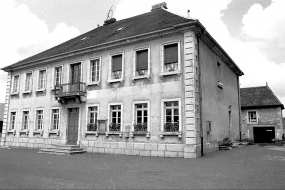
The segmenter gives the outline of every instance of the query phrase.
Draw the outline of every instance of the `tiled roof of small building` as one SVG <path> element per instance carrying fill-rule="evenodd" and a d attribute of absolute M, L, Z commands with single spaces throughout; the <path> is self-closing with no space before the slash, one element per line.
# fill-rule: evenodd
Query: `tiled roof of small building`
<path fill-rule="evenodd" d="M 268 86 L 262 86 L 258 87 L 240 88 L 241 107 L 242 109 L 246 108 L 261 107 L 280 107 L 284 110 L 284 106 L 279 100 Z"/>
<path fill-rule="evenodd" d="M 66 53 L 100 44 L 102 44 L 129 37 L 142 34 L 169 28 L 173 27 L 175 25 L 188 22 L 193 21 L 192 19 L 188 19 L 174 14 L 167 11 L 163 9 L 158 9 L 144 14 L 121 20 L 105 25 L 96 28 L 86 33 L 65 42 L 59 45 L 23 60 L 9 66 L 15 66 L 23 64 L 56 55 Z"/>

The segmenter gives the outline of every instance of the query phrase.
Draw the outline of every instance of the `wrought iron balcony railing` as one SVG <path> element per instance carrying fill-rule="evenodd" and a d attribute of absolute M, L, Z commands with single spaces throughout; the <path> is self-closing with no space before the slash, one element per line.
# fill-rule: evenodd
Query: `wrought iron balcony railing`
<path fill-rule="evenodd" d="M 86 83 L 80 82 L 76 82 L 78 83 L 69 83 L 57 85 L 54 86 L 54 93 L 55 97 L 67 97 L 78 96 L 82 96 L 86 95 Z"/>

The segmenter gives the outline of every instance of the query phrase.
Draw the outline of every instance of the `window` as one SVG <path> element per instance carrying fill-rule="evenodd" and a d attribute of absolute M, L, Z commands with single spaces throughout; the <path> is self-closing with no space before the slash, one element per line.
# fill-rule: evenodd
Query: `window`
<path fill-rule="evenodd" d="M 59 67 L 55 67 L 54 72 L 54 85 L 61 85 L 62 83 L 62 66 L 57 66 Z"/>
<path fill-rule="evenodd" d="M 138 103 L 134 105 L 135 107 L 135 117 L 133 127 L 134 125 L 134 131 L 142 131 L 147 132 L 148 130 L 148 104 L 146 103 Z"/>
<path fill-rule="evenodd" d="M 12 93 L 16 93 L 19 92 L 19 75 L 15 76 L 12 78 L 14 79 L 13 82 Z"/>
<path fill-rule="evenodd" d="M 23 114 L 22 127 L 23 130 L 28 129 L 29 121 L 29 111 L 23 111 Z"/>
<path fill-rule="evenodd" d="M 139 50 L 135 51 L 135 76 L 142 76 L 149 75 L 149 49 L 141 49 L 143 50 Z"/>
<path fill-rule="evenodd" d="M 36 130 L 42 130 L 43 128 L 43 110 L 36 110 Z"/>
<path fill-rule="evenodd" d="M 164 44 L 162 49 L 163 49 L 162 55 L 163 65 L 163 72 L 172 72 L 180 70 L 180 51 L 179 42 L 175 42 L 177 43 L 170 43 Z"/>
<path fill-rule="evenodd" d="M 90 78 L 90 82 L 93 83 L 91 82 L 96 82 L 100 81 L 100 60 L 98 59 L 94 59 L 96 60 L 91 60 L 90 63 L 90 73 L 91 71 Z"/>
<path fill-rule="evenodd" d="M 38 89 L 44 89 L 46 86 L 45 87 L 46 83 L 46 70 L 41 70 L 39 71 L 38 84 Z"/>
<path fill-rule="evenodd" d="M 32 73 L 26 73 L 25 86 L 25 91 L 29 91 L 32 90 Z"/>
<path fill-rule="evenodd" d="M 10 127 L 11 131 L 13 129 L 15 129 L 15 122 L 16 116 L 16 112 L 11 112 L 10 121 Z"/>
<path fill-rule="evenodd" d="M 248 119 L 249 123 L 252 123 L 257 122 L 257 115 L 256 111 L 249 111 L 248 114 Z"/>
<path fill-rule="evenodd" d="M 122 115 L 121 109 L 121 105 L 111 105 L 110 108 L 110 119 L 111 123 L 109 125 L 109 131 L 120 132 L 121 130 L 121 117 L 122 119 L 121 113 Z"/>
<path fill-rule="evenodd" d="M 163 106 L 162 113 L 162 131 L 165 132 L 177 132 L 181 131 L 181 125 L 180 121 L 181 115 L 181 100 L 175 99 L 171 100 L 163 100 L 162 103 L 162 108 Z"/>
<path fill-rule="evenodd" d="M 93 107 L 88 107 L 88 118 L 87 127 L 87 131 L 97 131 L 98 125 L 97 121 L 98 117 L 98 106 L 91 106 Z"/>
<path fill-rule="evenodd" d="M 58 130 L 59 128 L 60 114 L 60 113 L 59 109 L 52 109 L 52 115 L 51 113 L 52 119 L 52 130 Z"/>
<path fill-rule="evenodd" d="M 111 75 L 110 79 L 112 80 L 116 80 L 124 78 L 123 77 L 123 54 L 119 54 L 115 55 L 112 55 L 111 58 Z"/>
<path fill-rule="evenodd" d="M 77 64 L 72 64 L 71 67 L 71 83 L 74 84 L 81 82 L 81 63 L 75 63 Z"/>

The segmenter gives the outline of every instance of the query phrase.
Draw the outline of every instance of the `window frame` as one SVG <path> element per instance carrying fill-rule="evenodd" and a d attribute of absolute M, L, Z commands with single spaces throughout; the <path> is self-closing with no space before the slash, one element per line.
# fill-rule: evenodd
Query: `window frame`
<path fill-rule="evenodd" d="M 29 72 L 25 72 L 24 88 L 23 94 L 24 93 L 31 93 L 33 88 L 33 72 L 31 71 L 27 71 Z M 29 85 L 30 85 L 28 90 L 27 87 L 27 75 L 30 74 L 31 76 Z"/>
<path fill-rule="evenodd" d="M 161 132 L 164 133 L 180 133 L 182 130 L 182 111 L 181 98 L 173 98 L 171 99 L 162 99 L 161 102 Z M 179 115 L 178 113 L 179 121 L 179 130 L 176 132 L 168 132 L 164 131 L 165 117 L 165 103 L 168 102 L 173 102 L 176 101 L 178 102 Z"/>
<path fill-rule="evenodd" d="M 52 84 L 51 88 L 54 89 L 54 87 L 56 84 L 56 77 L 57 79 L 56 74 L 56 70 L 57 68 L 61 68 L 62 71 L 60 77 L 60 81 L 61 83 L 59 85 L 63 84 L 63 79 L 64 69 L 63 65 L 57 65 L 53 67 L 53 71 L 52 74 L 53 72 L 52 79 L 53 83 L 52 81 L 53 86 Z"/>
<path fill-rule="evenodd" d="M 16 110 L 12 110 L 10 111 L 9 120 L 9 130 L 16 130 L 16 126 L 17 122 L 16 124 L 17 111 Z M 12 126 L 12 113 L 15 113 L 14 122 L 13 129 Z"/>
<path fill-rule="evenodd" d="M 20 74 L 16 74 L 18 75 L 14 75 L 13 78 L 12 86 L 11 91 L 11 95 L 19 94 L 20 88 Z M 18 77 L 17 86 L 16 87 L 16 91 L 15 88 L 15 78 Z"/>
<path fill-rule="evenodd" d="M 43 131 L 44 127 L 44 108 L 39 108 L 35 109 L 35 117 L 34 130 L 37 131 Z M 38 116 L 37 112 L 39 111 L 43 111 L 42 116 L 42 129 L 38 129 L 38 124 L 37 126 L 38 121 L 38 117 L 36 116 Z"/>
<path fill-rule="evenodd" d="M 124 128 L 123 124 L 124 114 L 123 103 L 121 102 L 117 103 L 108 103 L 108 119 L 107 132 L 113 132 L 109 130 L 109 126 L 112 122 L 111 121 L 111 106 L 116 106 L 120 105 L 121 107 L 121 122 L 120 131 L 117 132 L 122 132 L 123 130 L 123 126 Z"/>
<path fill-rule="evenodd" d="M 66 72 L 68 76 L 67 75 L 67 80 L 68 82 L 66 83 L 72 83 L 72 65 L 80 64 L 80 82 L 83 82 L 83 60 L 75 60 L 77 61 L 73 61 L 69 62 L 67 72 Z"/>
<path fill-rule="evenodd" d="M 257 110 L 248 110 L 247 113 L 247 117 L 248 119 L 247 120 L 249 124 L 254 124 L 258 123 L 258 114 Z M 256 121 L 252 121 L 249 114 L 251 113 L 249 112 L 255 112 L 256 117 Z"/>
<path fill-rule="evenodd" d="M 37 84 L 36 91 L 45 91 L 47 86 L 47 68 L 40 68 L 42 69 L 38 69 L 37 76 Z M 44 81 L 45 83 L 43 88 L 39 88 L 40 82 L 40 73 L 41 71 L 45 71 Z"/>
<path fill-rule="evenodd" d="M 151 118 L 150 115 L 150 101 L 135 101 L 131 104 L 133 104 L 132 108 L 133 106 L 132 123 L 131 132 L 137 132 L 134 129 L 134 124 L 138 123 L 137 122 L 137 114 L 136 114 L 137 112 L 136 105 L 141 104 L 147 104 L 147 130 L 146 132 L 150 132 L 151 128 L 150 123 L 151 125 L 150 118 Z"/>
<path fill-rule="evenodd" d="M 50 131 L 58 131 L 60 130 L 59 125 L 60 127 L 61 117 L 61 108 L 59 107 L 52 107 L 50 110 Z M 53 123 L 54 119 L 53 115 L 54 116 L 53 110 L 59 110 L 58 116 L 59 114 L 58 119 L 58 128 L 56 129 L 53 128 Z"/>
<path fill-rule="evenodd" d="M 124 51 L 120 51 L 122 52 L 118 52 L 110 54 L 109 67 L 108 78 L 107 83 L 123 82 L 124 80 L 125 70 L 124 72 L 125 68 L 125 58 Z M 112 63 L 113 63 L 112 61 L 114 56 L 118 56 L 116 55 L 122 55 L 122 69 L 121 78 L 117 79 L 112 79 Z"/>
<path fill-rule="evenodd" d="M 89 59 L 89 63 L 87 67 L 88 67 L 87 70 L 88 71 L 87 74 L 87 85 L 99 85 L 101 81 L 102 64 L 102 61 L 101 56 L 95 56 L 97 57 L 93 57 Z M 91 67 L 92 61 L 96 61 L 94 60 L 99 60 L 99 70 L 98 75 L 99 73 L 99 80 L 97 81 L 92 81 L 92 65 Z"/>
<path fill-rule="evenodd" d="M 150 46 L 145 46 L 147 47 L 142 47 L 134 49 L 133 67 L 133 75 L 132 73 L 133 77 L 132 78 L 133 80 L 145 78 L 150 78 L 150 54 L 151 56 L 150 51 Z M 146 50 L 148 51 L 148 65 L 147 74 L 145 75 L 141 75 L 143 76 L 136 75 L 137 69 L 136 70 L 137 62 L 137 52 L 142 51 L 143 51 Z"/>
<path fill-rule="evenodd" d="M 29 130 L 29 128 L 30 124 L 29 126 L 30 120 L 30 109 L 23 109 L 22 111 L 21 126 L 21 130 Z M 28 115 L 27 128 L 24 128 L 24 120 L 25 116 L 24 118 L 24 112 L 28 112 Z"/>
<path fill-rule="evenodd" d="M 176 40 L 173 40 L 165 42 L 162 43 L 160 47 L 161 48 L 160 55 L 161 53 L 160 58 L 160 74 L 159 72 L 160 77 L 166 76 L 169 75 L 177 74 L 181 74 L 181 43 L 180 39 Z M 178 48 L 178 66 L 177 70 L 171 71 L 165 71 L 164 55 L 165 53 L 164 47 L 168 45 L 172 45 L 173 44 L 177 44 Z"/>
<path fill-rule="evenodd" d="M 100 130 L 98 130 L 99 128 L 99 123 L 98 121 L 100 117 L 100 105 L 98 104 L 90 104 L 86 106 L 86 120 L 85 125 L 86 123 L 85 127 L 85 131 L 88 132 L 96 132 Z M 90 120 L 89 113 L 89 108 L 90 108 L 92 107 L 97 107 L 97 131 L 88 131 L 88 127 L 87 126 L 89 123 L 89 118 Z"/>

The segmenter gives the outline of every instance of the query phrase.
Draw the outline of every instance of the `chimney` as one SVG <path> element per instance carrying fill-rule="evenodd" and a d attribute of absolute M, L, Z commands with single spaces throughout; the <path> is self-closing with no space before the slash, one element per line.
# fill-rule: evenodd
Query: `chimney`
<path fill-rule="evenodd" d="M 161 3 L 153 5 L 151 11 L 153 11 L 159 9 L 167 9 L 167 4 L 164 2 Z"/>

